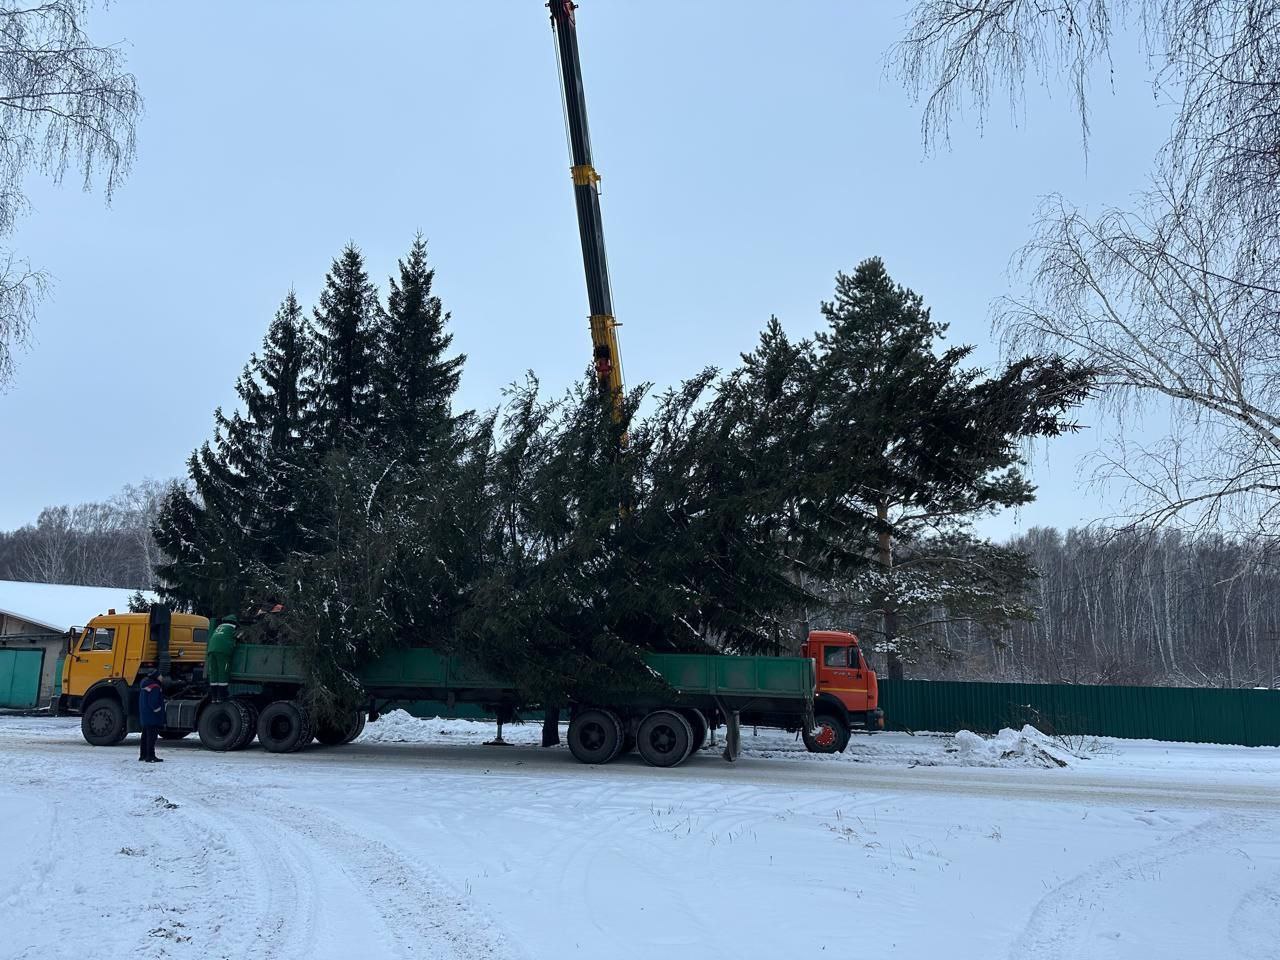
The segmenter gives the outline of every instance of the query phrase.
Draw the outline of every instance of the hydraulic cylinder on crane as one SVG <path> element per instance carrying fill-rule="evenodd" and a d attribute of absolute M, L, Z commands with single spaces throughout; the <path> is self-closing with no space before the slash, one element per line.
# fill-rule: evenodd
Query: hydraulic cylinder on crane
<path fill-rule="evenodd" d="M 615 420 L 621 417 L 623 374 L 606 257 L 599 194 L 600 175 L 593 166 L 575 22 L 576 5 L 570 0 L 552 0 L 548 4 L 556 45 L 578 220 L 588 295 L 594 367 L 598 387 L 610 397 Z"/>

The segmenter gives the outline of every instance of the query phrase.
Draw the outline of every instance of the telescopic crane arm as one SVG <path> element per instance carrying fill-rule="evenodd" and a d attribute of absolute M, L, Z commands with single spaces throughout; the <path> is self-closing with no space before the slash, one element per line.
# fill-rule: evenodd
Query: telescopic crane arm
<path fill-rule="evenodd" d="M 589 302 L 594 369 L 599 388 L 610 396 L 614 419 L 620 418 L 623 386 L 622 368 L 605 249 L 599 194 L 600 176 L 593 166 L 574 14 L 577 5 L 570 0 L 550 0 L 548 6 L 556 42 L 564 110 L 572 165 L 571 169 Z"/>

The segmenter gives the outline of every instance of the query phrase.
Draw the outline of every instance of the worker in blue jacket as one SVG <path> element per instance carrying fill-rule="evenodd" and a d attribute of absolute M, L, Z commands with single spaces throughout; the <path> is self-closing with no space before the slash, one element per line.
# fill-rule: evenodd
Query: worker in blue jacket
<path fill-rule="evenodd" d="M 143 762 L 164 762 L 155 755 L 155 745 L 159 731 L 165 724 L 165 708 L 163 688 L 157 671 L 153 670 L 148 673 L 139 693 L 139 714 L 142 736 L 139 760 Z"/>

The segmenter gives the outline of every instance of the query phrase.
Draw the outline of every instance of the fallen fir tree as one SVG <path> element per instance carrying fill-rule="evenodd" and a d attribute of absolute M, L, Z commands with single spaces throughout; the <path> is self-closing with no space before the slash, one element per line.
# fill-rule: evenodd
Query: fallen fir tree
<path fill-rule="evenodd" d="M 900 638 L 894 625 L 913 602 L 966 604 L 963 615 L 999 624 L 1026 613 L 1016 601 L 1032 574 L 1017 555 L 971 536 L 975 518 L 1034 497 L 1019 458 L 1023 441 L 1074 429 L 1067 415 L 1087 393 L 1091 371 L 1053 357 L 1027 357 L 992 374 L 963 366 L 971 348 L 942 346 L 945 327 L 932 321 L 920 297 L 892 281 L 877 258 L 838 278 L 836 299 L 822 308 L 828 325 L 816 338 L 792 342 L 775 319 L 732 371 L 710 370 L 668 390 L 632 389 L 617 420 L 589 377 L 559 397 L 546 398 L 534 376 L 511 387 L 497 410 L 483 414 L 453 409 L 463 358 L 449 355 L 451 338 L 420 237 L 393 277 L 385 308 L 352 245 L 335 262 L 309 322 L 290 294 L 237 384 L 242 406 L 229 417 L 217 412 L 215 438 L 190 458 L 188 485 L 171 490 L 155 532 L 169 559 L 159 571 L 165 596 L 206 614 L 223 614 L 272 601 L 285 609 L 254 627 L 255 638 L 300 646 L 315 709 L 337 714 L 359 699 L 358 669 L 390 648 L 419 645 L 459 654 L 511 677 L 530 701 L 553 705 L 649 677 L 639 656 L 645 651 L 782 653 L 794 649 L 797 624 L 823 613 L 879 618 L 878 637 L 899 667 L 922 637 Z M 949 592 L 953 571 L 975 556 L 986 559 L 983 576 Z M 998 602 L 975 600 L 974 582 L 987 583 Z"/>

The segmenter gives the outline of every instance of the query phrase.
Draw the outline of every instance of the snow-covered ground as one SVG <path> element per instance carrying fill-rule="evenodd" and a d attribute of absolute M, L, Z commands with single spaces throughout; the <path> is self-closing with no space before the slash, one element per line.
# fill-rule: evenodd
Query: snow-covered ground
<path fill-rule="evenodd" d="M 745 731 L 743 760 L 730 766 L 709 749 L 674 771 L 649 768 L 634 756 L 604 767 L 580 767 L 564 749 L 539 750 L 537 725 L 506 727 L 512 748 L 482 747 L 493 727 L 464 721 L 422 721 L 392 713 L 351 746 L 290 755 L 209 753 L 192 740 L 160 744 L 162 766 L 136 763 L 136 737 L 114 750 L 84 745 L 76 721 L 0 716 L 0 957 L 345 958 L 660 958 L 897 957 L 1253 960 L 1280 957 L 1280 750 L 1114 741 L 1059 744 L 1027 731 L 996 739 L 892 734 L 856 736 L 843 757 L 814 757 L 785 733 Z"/>

